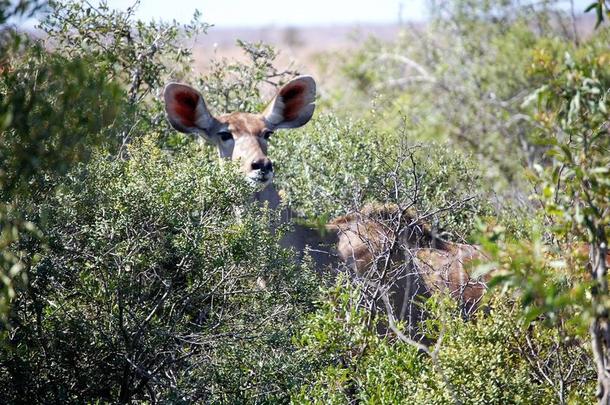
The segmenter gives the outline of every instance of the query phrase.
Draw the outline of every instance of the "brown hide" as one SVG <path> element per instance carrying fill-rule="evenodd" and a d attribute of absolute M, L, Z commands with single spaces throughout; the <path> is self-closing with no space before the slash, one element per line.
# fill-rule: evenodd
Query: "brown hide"
<path fill-rule="evenodd" d="M 337 253 L 344 262 L 351 266 L 361 275 L 368 269 L 374 261 L 382 256 L 390 256 L 394 261 L 401 247 L 424 247 L 445 249 L 447 244 L 440 239 L 435 237 L 426 224 L 416 220 L 412 212 L 400 212 L 395 205 L 371 205 L 364 206 L 361 211 L 337 218 L 328 224 L 327 228 L 338 232 Z"/>
<path fill-rule="evenodd" d="M 463 244 L 449 243 L 438 238 L 410 212 L 400 212 L 394 205 L 367 205 L 359 212 L 335 219 L 327 226 L 338 233 L 337 253 L 342 260 L 355 271 L 357 275 L 373 282 L 387 285 L 386 291 L 390 296 L 395 317 L 406 321 L 410 328 L 423 318 L 418 305 L 413 305 L 417 296 L 427 297 L 433 292 L 445 293 L 457 299 L 462 304 L 462 308 L 468 312 L 475 309 L 486 290 L 485 282 L 488 276 L 483 279 L 475 279 L 472 274 L 476 264 L 485 258 L 477 246 Z"/>
<path fill-rule="evenodd" d="M 464 304 L 475 307 L 487 289 L 485 283 L 490 276 L 476 279 L 471 276 L 478 263 L 485 260 L 485 256 L 481 253 L 478 247 L 473 245 L 448 243 L 445 250 L 427 248 L 414 250 L 414 262 L 428 289 L 449 294 Z"/>

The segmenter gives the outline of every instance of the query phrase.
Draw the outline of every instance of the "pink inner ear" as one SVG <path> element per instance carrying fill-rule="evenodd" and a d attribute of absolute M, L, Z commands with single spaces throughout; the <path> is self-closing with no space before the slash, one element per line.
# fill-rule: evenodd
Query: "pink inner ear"
<path fill-rule="evenodd" d="M 179 91 L 174 94 L 173 100 L 169 106 L 168 105 L 170 111 L 179 119 L 181 124 L 185 127 L 196 127 L 196 109 L 199 101 L 199 97 L 195 92 Z"/>
<path fill-rule="evenodd" d="M 283 114 L 284 120 L 289 121 L 295 120 L 299 115 L 300 110 L 305 106 L 304 94 L 306 89 L 304 85 L 299 83 L 295 83 L 295 84 L 284 87 L 280 92 L 280 96 L 282 97 L 284 104 Z"/>

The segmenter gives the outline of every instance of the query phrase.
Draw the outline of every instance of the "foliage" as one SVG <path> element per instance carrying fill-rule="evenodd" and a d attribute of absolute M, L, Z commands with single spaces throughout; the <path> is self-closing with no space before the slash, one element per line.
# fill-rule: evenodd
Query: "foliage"
<path fill-rule="evenodd" d="M 171 79 L 182 80 L 191 74 L 192 52 L 188 46 L 188 41 L 205 32 L 209 25 L 200 21 L 200 13 L 196 10 L 189 24 L 182 25 L 174 21 L 170 23 L 159 21 L 144 22 L 133 18 L 140 1 L 134 2 L 125 12 L 110 8 L 105 0 L 94 6 L 87 2 L 68 0 L 54 0 L 49 2 L 50 11 L 40 23 L 40 28 L 47 34 L 46 41 L 53 48 L 55 53 L 70 58 L 88 57 L 93 62 L 91 67 L 108 79 L 122 84 L 128 93 L 127 102 L 132 108 L 122 110 L 119 121 L 123 126 L 118 130 L 124 143 L 128 142 L 134 135 L 155 129 L 165 121 L 159 97 L 161 88 Z"/>
<path fill-rule="evenodd" d="M 604 13 L 610 16 L 610 6 L 607 0 L 596 0 L 589 5 L 585 10 L 585 12 L 589 12 L 595 10 L 596 14 L 596 23 L 595 28 L 598 28 L 604 20 Z"/>
<path fill-rule="evenodd" d="M 42 21 L 40 27 L 48 36 L 48 41 L 54 45 L 56 52 L 66 56 L 79 57 L 87 55 L 96 62 L 95 66 L 108 77 L 121 82 L 128 86 L 129 101 L 135 104 L 163 85 L 168 76 L 181 78 L 189 72 L 192 61 L 192 51 L 186 45 L 186 41 L 206 31 L 209 26 L 199 21 L 200 13 L 196 11 L 190 24 L 182 25 L 175 22 L 171 23 L 154 21 L 147 23 L 134 19 L 134 14 L 140 2 L 135 3 L 124 12 L 110 8 L 104 0 L 96 7 L 84 2 L 66 1 L 50 1 L 50 12 Z"/>
<path fill-rule="evenodd" d="M 607 214 L 610 209 L 610 160 L 608 153 L 610 146 L 609 96 L 610 82 L 610 70 L 605 60 L 608 56 L 607 51 L 601 44 L 609 38 L 607 29 L 581 49 L 562 55 L 547 54 L 542 51 L 535 54 L 531 73 L 549 78 L 547 82 L 532 94 L 532 114 L 539 124 L 537 134 L 541 143 L 546 144 L 545 160 L 532 175 L 538 186 L 536 197 L 540 200 L 547 215 L 550 236 L 562 243 L 575 248 L 564 250 L 561 256 L 563 268 L 579 276 L 570 282 L 571 289 L 582 292 L 571 299 L 547 302 L 545 306 L 539 307 L 541 312 L 549 313 L 565 306 L 577 313 L 579 322 L 589 325 L 599 381 L 597 396 L 603 402 L 610 400 L 610 381 L 605 374 L 601 365 L 608 357 L 608 347 L 603 342 L 603 330 L 607 324 L 608 302 L 607 272 L 609 223 Z M 556 294 L 552 285 L 546 285 L 539 295 L 548 297 Z M 588 256 L 588 260 L 582 261 L 582 255 Z"/>
<path fill-rule="evenodd" d="M 213 59 L 207 73 L 198 79 L 198 84 L 204 93 L 207 105 L 219 113 L 239 111 L 254 113 L 262 112 L 266 105 L 262 97 L 262 84 L 274 91 L 289 80 L 298 75 L 296 71 L 289 69 L 281 71 L 275 67 L 275 61 L 279 52 L 269 45 L 260 42 L 254 43 L 238 40 L 237 45 L 248 58 L 247 62 L 232 61 L 225 59 Z"/>
<path fill-rule="evenodd" d="M 131 22 L 131 15 L 112 11 L 103 4 L 97 10 L 77 2 L 51 3 L 51 15 L 43 24 L 55 46 L 52 53 L 16 35 L 2 72 L 2 104 L 1 169 L 3 282 L 7 289 L 3 304 L 12 301 L 0 351 L 0 373 L 3 377 L 2 402 L 127 401 L 131 399 L 228 402 L 279 400 L 299 381 L 301 362 L 292 352 L 291 337 L 302 312 L 310 308 L 313 277 L 306 267 L 297 267 L 291 254 L 277 245 L 282 232 L 270 233 L 270 226 L 276 215 L 246 203 L 252 193 L 231 165 L 212 164 L 196 145 L 181 142 L 170 156 L 155 146 L 168 126 L 154 127 L 160 117 L 160 103 L 147 97 L 166 81 L 180 28 L 174 24 L 157 33 L 158 26 Z M 151 136 L 128 147 L 124 141 L 142 137 L 145 131 Z M 119 142 L 126 159 L 114 158 Z M 130 80 L 140 73 L 142 81 Z"/>
<path fill-rule="evenodd" d="M 0 358 L 3 379 L 2 402 L 13 402 L 22 397 L 38 402 L 61 402 L 87 398 L 113 400 L 172 398 L 188 401 L 248 401 L 257 397 L 280 398 L 298 380 L 290 340 L 298 314 L 307 309 L 313 287 L 305 269 L 296 266 L 289 253 L 278 246 L 279 235 L 270 233 L 271 212 L 245 204 L 251 191 L 231 165 L 212 164 L 194 148 L 168 157 L 148 140 L 130 148 L 130 160 L 108 160 L 102 155 L 71 172 L 54 195 L 39 207 L 40 227 L 48 239 L 49 252 L 40 251 L 36 242 L 27 247 L 29 255 L 38 254 L 42 257 L 29 271 L 29 288 L 14 300 L 11 317 L 12 331 Z"/>
<path fill-rule="evenodd" d="M 459 148 L 471 151 L 499 191 L 500 219 L 491 219 L 492 233 L 480 240 L 492 262 L 480 268 L 481 273 L 496 269 L 494 284 L 509 288 L 519 299 L 511 310 L 523 330 L 536 331 L 511 345 L 506 334 L 499 340 L 519 354 L 523 368 L 504 357 L 511 371 L 491 372 L 475 368 L 469 359 L 481 357 L 465 350 L 465 340 L 443 361 L 445 374 L 455 388 L 435 397 L 444 402 L 456 402 L 451 392 L 458 392 L 469 383 L 459 378 L 464 376 L 476 385 L 476 376 L 486 376 L 470 398 L 473 402 L 485 397 L 485 402 L 590 402 L 594 393 L 592 362 L 603 371 L 607 325 L 607 284 L 605 271 L 600 279 L 591 268 L 604 269 L 607 240 L 608 123 L 607 30 L 602 29 L 585 41 L 571 28 L 567 16 L 556 9 L 534 5 L 522 7 L 518 2 L 457 1 L 437 3 L 437 24 L 430 29 L 407 31 L 394 44 L 373 40 L 346 58 L 345 72 L 352 86 L 344 86 L 335 108 L 361 110 L 372 105 L 372 112 L 366 112 L 366 123 L 375 132 L 387 130 L 395 134 L 405 127 L 402 113 L 407 111 L 407 122 L 417 123 L 409 133 L 411 141 L 444 139 Z M 313 390 L 302 389 L 297 398 L 323 402 L 332 398 L 339 402 L 354 401 L 366 381 L 382 363 L 377 359 L 359 373 L 356 365 L 366 354 L 359 353 L 349 367 L 342 367 L 345 361 L 331 362 L 316 375 Z M 493 383 L 509 374 L 517 379 L 510 383 L 512 398 L 502 397 L 504 389 L 494 391 Z M 431 403 L 434 399 L 416 398 L 404 382 L 421 375 L 418 369 L 415 377 L 404 376 L 401 388 L 413 403 Z M 503 233 L 509 212 L 519 212 L 523 217 L 509 219 L 510 234 Z M 448 326 L 438 356 L 442 359 L 445 345 L 452 340 Z M 332 173 L 340 172 L 345 159 L 333 158 Z M 522 204 L 531 184 L 536 192 L 528 204 Z M 503 314 L 491 311 L 489 321 L 501 321 Z M 372 161 L 369 155 L 359 163 L 368 171 Z M 346 141 L 345 150 L 361 141 L 361 137 Z M 595 350 L 590 354 L 587 341 L 590 330 Z M 394 365 L 386 375 L 397 375 L 401 366 Z M 429 365 L 430 375 L 436 375 L 437 384 L 445 384 Z M 596 392 L 601 401 L 608 388 Z M 378 143 L 375 150 L 390 156 Z M 596 259 L 587 263 L 587 251 Z M 498 349 L 488 345 L 485 354 Z M 323 205 L 326 198 L 319 198 L 315 204 Z M 386 380 L 382 388 L 391 393 Z M 536 381 L 528 389 L 528 378 Z M 369 347 L 383 347 L 377 341 Z M 524 309 L 522 321 L 518 305 Z M 387 402 L 401 402 L 395 398 Z"/>
<path fill-rule="evenodd" d="M 548 329 L 540 323 L 533 323 L 528 327 L 521 321 L 519 307 L 502 296 L 490 298 L 488 312 L 480 311 L 468 322 L 456 314 L 455 304 L 444 300 L 429 301 L 426 305 L 431 316 L 424 327 L 431 338 L 437 339 L 443 330 L 438 355 L 440 367 L 456 392 L 452 393 L 429 357 L 412 346 L 401 341 L 381 337 L 371 328 L 368 315 L 359 307 L 359 291 L 342 278 L 326 292 L 324 303 L 310 318 L 298 339 L 301 350 L 319 362 L 319 370 L 311 376 L 308 384 L 295 393 L 292 400 L 296 403 L 406 403 L 446 404 L 458 401 L 465 404 L 510 403 L 554 403 L 561 399 L 584 403 L 593 393 L 592 374 L 588 366 L 589 356 L 580 345 L 565 341 L 560 328 Z M 555 380 L 547 380 L 547 376 L 568 372 L 581 378 L 565 379 L 560 396 Z"/>
<path fill-rule="evenodd" d="M 485 306 L 466 321 L 453 302 L 437 297 L 422 303 L 428 317 L 416 328 L 426 337 L 419 346 L 384 328 L 385 317 L 363 310 L 363 286 L 341 274 L 331 287 L 318 289 L 325 279 L 278 244 L 286 227 L 279 225 L 279 213 L 251 203 L 252 191 L 231 164 L 218 164 L 207 149 L 168 129 L 159 96 L 163 85 L 172 79 L 196 84 L 215 113 L 262 110 L 272 91 L 298 72 L 276 67 L 277 50 L 265 44 L 238 41 L 248 61 L 214 60 L 205 75 L 193 76 L 188 41 L 208 29 L 195 12 L 192 24 L 136 21 L 135 6 L 122 13 L 102 2 L 53 1 L 41 25 L 48 38 L 41 44 L 7 28 L 6 18 L 34 13 L 44 2 L 0 3 L 0 281 L 3 342 L 0 348 L 0 402 L 144 402 L 449 403 L 584 403 L 594 398 L 596 364 L 600 387 L 604 388 L 602 364 L 608 357 L 601 332 L 609 330 L 607 270 L 599 259 L 607 251 L 609 176 L 608 96 L 610 81 L 607 27 L 600 26 L 590 38 L 582 38 L 567 14 L 550 2 L 460 0 L 434 2 L 431 25 L 404 30 L 395 41 L 369 40 L 358 49 L 328 58 L 340 61 L 341 85 L 323 90 L 316 117 L 303 129 L 272 136 L 269 150 L 284 199 L 305 220 L 317 224 L 373 201 L 414 208 L 445 239 L 462 240 L 481 230 L 478 242 L 490 260 L 476 270 L 494 276 Z"/>
<path fill-rule="evenodd" d="M 285 197 L 302 216 L 323 220 L 360 208 L 367 202 L 383 201 L 409 206 L 430 217 L 429 221 L 447 231 L 454 232 L 452 238 L 468 237 L 473 228 L 475 215 L 488 215 L 492 209 L 484 202 L 485 194 L 480 170 L 467 156 L 448 151 L 446 145 L 418 145 L 409 143 L 410 131 L 406 127 L 402 130 L 393 132 L 376 130 L 363 121 L 341 120 L 331 115 L 321 115 L 305 128 L 285 134 L 278 134 L 270 146 L 270 153 L 278 164 L 278 183 L 285 193 Z M 465 183 L 473 186 L 464 189 Z M 445 209 L 453 204 L 452 209 Z"/>
<path fill-rule="evenodd" d="M 528 75 L 530 53 L 552 37 L 565 49 L 579 39 L 571 28 L 568 17 L 551 6 L 553 2 L 473 1 L 434 1 L 430 27 L 405 29 L 395 41 L 385 42 L 375 39 L 369 40 L 356 52 L 349 52 L 343 70 L 348 84 L 341 87 L 347 89 L 336 106 L 343 109 L 350 108 L 341 102 L 348 100 L 351 106 L 356 105 L 358 114 L 373 107 L 375 114 L 367 118 L 381 127 L 399 131 L 406 115 L 407 121 L 418 124 L 410 135 L 413 141 L 447 141 L 452 148 L 468 152 L 486 168 L 485 176 L 497 192 L 524 198 L 523 167 L 531 167 L 541 156 L 542 150 L 533 137 L 535 123 L 521 111 L 521 104 L 528 95 L 542 84 L 541 78 Z"/>
<path fill-rule="evenodd" d="M 40 232 L 23 209 L 26 205 L 18 206 L 27 198 L 36 199 L 76 162 L 86 159 L 92 146 L 100 143 L 102 139 L 112 142 L 112 136 L 106 138 L 107 132 L 119 110 L 123 107 L 121 89 L 115 84 L 91 69 L 92 60 L 80 58 L 67 59 L 60 56 L 47 54 L 39 45 L 16 33 L 10 33 L 3 36 L 1 45 L 2 57 L 0 75 L 0 245 L 2 252 L 0 262 L 0 318 L 4 321 L 9 300 L 15 296 L 15 280 L 24 281 L 25 274 L 24 269 L 35 259 L 15 248 L 14 243 L 23 238 L 40 237 Z M 39 2 L 21 2 L 6 14 L 29 14 L 43 5 Z M 75 100 L 86 105 L 96 106 L 95 109 L 73 109 Z"/>
<path fill-rule="evenodd" d="M 610 160 L 607 151 L 610 146 L 609 135 L 609 108 L 610 68 L 607 62 L 610 54 L 599 48 L 597 41 L 576 53 L 576 58 L 567 52 L 563 56 L 546 55 L 541 51 L 533 64 L 533 74 L 541 74 L 552 79 L 532 94 L 533 114 L 540 124 L 538 134 L 541 142 L 547 145 L 548 165 L 536 167 L 541 179 L 540 192 L 546 211 L 553 217 L 558 237 L 563 238 L 571 234 L 589 242 L 595 242 L 597 228 L 606 229 L 608 224 L 606 212 L 609 206 L 610 184 L 609 180 Z M 610 34 L 607 30 L 599 42 L 608 40 Z"/>
<path fill-rule="evenodd" d="M 72 163 L 84 160 L 90 151 L 90 146 L 111 138 L 107 133 L 118 111 L 122 108 L 122 93 L 119 87 L 112 83 L 108 84 L 105 77 L 91 71 L 89 61 L 80 59 L 68 60 L 60 56 L 49 55 L 34 45 L 23 57 L 28 63 L 22 65 L 22 58 L 11 62 L 21 66 L 9 65 L 1 78 L 3 96 L 0 112 L 3 118 L 3 142 L 0 146 L 0 185 L 3 199 L 11 198 L 28 188 L 31 194 L 50 180 L 47 176 L 65 173 Z M 95 109 L 73 109 L 75 100 L 85 105 L 97 106 Z"/>
<path fill-rule="evenodd" d="M 103 2 L 98 9 L 78 2 L 50 2 L 49 7 L 50 14 L 41 25 L 55 45 L 55 53 L 49 53 L 39 44 L 18 33 L 3 32 L 2 51 L 0 120 L 2 133 L 0 148 L 0 226 L 2 237 L 0 244 L 4 253 L 2 258 L 0 313 L 4 317 L 7 300 L 15 295 L 13 279 L 24 276 L 23 268 L 32 260 L 22 252 L 15 251 L 10 247 L 20 239 L 20 233 L 40 236 L 35 224 L 25 218 L 24 206 L 17 208 L 16 200 L 28 196 L 36 196 L 40 188 L 49 188 L 54 182 L 53 178 L 64 173 L 76 162 L 86 160 L 92 149 L 101 142 L 116 141 L 118 137 L 125 141 L 139 120 L 132 118 L 146 109 L 134 106 L 150 91 L 162 82 L 161 73 L 167 70 L 161 60 L 159 53 L 183 63 L 188 52 L 180 51 L 174 46 L 181 28 L 177 25 L 147 26 L 139 22 L 137 34 L 131 39 L 132 10 L 126 13 L 113 12 Z M 1 23 L 13 16 L 26 15 L 31 16 L 46 5 L 38 1 L 24 1 L 3 8 Z M 125 100 L 118 85 L 130 81 L 129 97 Z M 147 114 L 149 125 L 159 121 L 159 106 L 154 118 Z M 195 23 L 189 32 L 203 29 Z M 108 42 L 111 34 L 115 34 L 114 42 Z M 74 109 L 75 100 L 82 107 Z"/>
<path fill-rule="evenodd" d="M 2 260 L 2 298 L 0 302 L 0 312 L 4 313 L 8 299 L 14 296 L 13 279 L 23 276 L 22 270 L 32 258 L 9 247 L 20 238 L 19 233 L 38 235 L 37 227 L 28 220 L 17 207 L 17 202 L 27 196 L 35 199 L 74 163 L 85 159 L 91 146 L 99 143 L 105 134 L 101 131 L 110 125 L 120 104 L 120 91 L 118 87 L 107 83 L 103 77 L 90 73 L 88 62 L 80 60 L 68 61 L 60 57 L 47 59 L 45 55 L 35 52 L 26 68 L 13 72 L 6 72 L 0 77 L 2 89 L 11 89 L 10 94 L 0 100 L 0 115 L 3 119 L 2 135 L 3 141 L 0 145 L 0 219 L 2 234 L 0 245 L 5 253 Z M 98 106 L 96 110 L 71 109 L 74 100 Z"/>

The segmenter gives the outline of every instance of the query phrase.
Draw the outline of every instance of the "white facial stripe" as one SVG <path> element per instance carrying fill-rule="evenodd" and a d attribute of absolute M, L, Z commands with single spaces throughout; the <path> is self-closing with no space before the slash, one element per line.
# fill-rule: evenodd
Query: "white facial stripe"
<path fill-rule="evenodd" d="M 234 140 L 234 145 L 233 151 L 234 157 L 243 157 L 247 156 L 248 153 L 244 153 L 244 151 L 248 151 L 250 148 L 248 137 L 244 136 L 241 136 Z"/>

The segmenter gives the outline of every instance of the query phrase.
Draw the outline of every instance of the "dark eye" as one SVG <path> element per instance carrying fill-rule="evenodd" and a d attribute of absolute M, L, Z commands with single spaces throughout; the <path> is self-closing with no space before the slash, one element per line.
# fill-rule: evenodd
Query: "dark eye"
<path fill-rule="evenodd" d="M 222 142 L 223 141 L 227 141 L 233 138 L 233 136 L 231 132 L 227 131 L 222 131 L 217 134 L 221 137 Z"/>
<path fill-rule="evenodd" d="M 265 140 L 269 139 L 269 138 L 273 133 L 273 131 L 267 130 L 265 130 L 262 135 Z"/>

